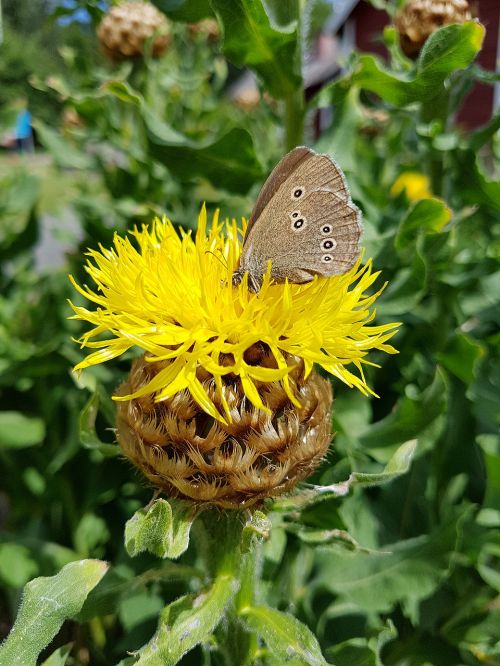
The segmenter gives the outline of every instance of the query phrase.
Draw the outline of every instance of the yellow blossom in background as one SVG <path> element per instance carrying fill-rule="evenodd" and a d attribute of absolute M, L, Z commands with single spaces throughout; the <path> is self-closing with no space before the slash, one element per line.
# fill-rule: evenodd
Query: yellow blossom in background
<path fill-rule="evenodd" d="M 405 191 L 407 198 L 411 201 L 415 201 L 428 198 L 432 198 L 432 194 L 430 190 L 430 180 L 425 174 L 413 171 L 408 171 L 403 173 L 396 179 L 391 188 L 390 192 L 392 196 L 396 196 Z"/>
<path fill-rule="evenodd" d="M 255 407 L 269 411 L 263 403 L 255 382 L 280 382 L 292 402 L 299 406 L 301 397 L 294 395 L 289 383 L 289 375 L 297 365 L 288 363 L 291 356 L 302 359 L 306 377 L 316 364 L 335 377 L 367 394 L 372 393 L 363 376 L 363 364 L 371 364 L 366 357 L 371 348 L 395 354 L 395 349 L 386 342 L 396 333 L 398 324 L 373 325 L 375 312 L 371 308 L 383 288 L 371 295 L 367 293 L 380 273 L 372 271 L 371 260 L 361 267 L 360 261 L 346 274 L 329 278 L 316 278 L 308 284 L 274 284 L 267 273 L 260 291 L 256 294 L 248 290 L 246 277 L 238 287 L 232 287 L 232 274 L 238 263 L 244 229 L 238 228 L 236 221 L 219 223 L 217 211 L 207 231 L 207 216 L 204 206 L 199 216 L 197 233 L 177 232 L 170 221 L 156 219 L 152 224 L 133 231 L 125 238 L 115 235 L 113 248 L 89 251 L 86 271 L 95 284 L 94 289 L 73 283 L 77 291 L 97 307 L 90 309 L 73 304 L 74 318 L 89 322 L 93 327 L 78 340 L 81 346 L 95 350 L 75 367 L 77 371 L 119 356 L 134 346 L 141 348 L 150 362 L 169 361 L 146 386 L 131 394 L 114 398 L 124 400 L 154 393 L 158 402 L 186 389 L 206 413 L 221 421 L 231 419 L 222 391 L 222 377 L 230 373 L 239 376 L 244 394 Z M 253 364 L 244 354 L 256 343 L 266 344 L 275 362 L 273 368 Z M 224 414 L 218 411 L 197 375 L 200 366 L 213 376 Z"/>

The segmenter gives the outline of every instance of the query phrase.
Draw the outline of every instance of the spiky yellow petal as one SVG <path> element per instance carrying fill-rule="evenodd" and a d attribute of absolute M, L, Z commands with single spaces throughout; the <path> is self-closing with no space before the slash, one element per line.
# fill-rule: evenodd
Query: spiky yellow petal
<path fill-rule="evenodd" d="M 80 286 L 71 278 L 78 292 L 97 307 L 92 310 L 73 304 L 74 318 L 88 321 L 93 327 L 78 340 L 81 346 L 96 349 L 74 368 L 79 370 L 118 356 L 135 346 L 144 349 L 146 362 L 170 362 L 135 393 L 115 398 L 125 400 L 154 393 L 157 401 L 165 400 L 185 389 L 204 411 L 222 422 L 230 421 L 230 408 L 220 392 L 221 378 L 232 374 L 239 377 L 246 397 L 256 408 L 268 411 L 257 387 L 262 383 L 279 381 L 290 400 L 298 406 L 300 401 L 290 384 L 289 377 L 294 367 L 287 359 L 300 358 L 307 378 L 315 363 L 345 383 L 371 394 L 362 371 L 363 364 L 372 365 L 365 357 L 372 348 L 395 354 L 395 349 L 386 343 L 396 332 L 398 324 L 372 325 L 374 311 L 370 309 L 383 288 L 375 293 L 368 293 L 380 273 L 372 271 L 371 260 L 361 267 L 360 261 L 346 274 L 325 279 L 317 277 L 306 285 L 272 283 L 269 269 L 258 294 L 249 292 L 246 279 L 235 288 L 231 283 L 241 250 L 241 240 L 245 225 L 240 230 L 235 221 L 219 223 L 217 212 L 207 230 L 207 216 L 204 206 L 199 216 L 197 233 L 177 232 L 169 220 L 163 219 L 133 230 L 130 237 L 115 236 L 112 249 L 89 250 L 86 271 L 97 287 Z M 214 378 L 220 396 L 218 409 L 196 374 L 201 368 Z M 247 356 L 256 345 L 265 345 L 274 361 L 264 367 Z"/>

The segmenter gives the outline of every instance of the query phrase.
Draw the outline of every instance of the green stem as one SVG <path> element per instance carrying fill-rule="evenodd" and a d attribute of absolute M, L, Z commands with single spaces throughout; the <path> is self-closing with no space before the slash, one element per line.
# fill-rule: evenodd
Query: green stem
<path fill-rule="evenodd" d="M 201 513 L 202 531 L 198 531 L 198 549 L 207 572 L 211 577 L 230 576 L 239 582 L 238 591 L 233 602 L 227 610 L 224 624 L 217 627 L 217 635 L 220 649 L 228 666 L 250 666 L 258 647 L 256 636 L 245 628 L 241 620 L 241 612 L 255 603 L 255 591 L 260 575 L 260 545 L 254 538 L 243 553 L 242 548 L 245 541 L 243 533 L 246 521 L 243 513 L 235 511 L 221 511 L 213 509 Z"/>
<path fill-rule="evenodd" d="M 285 133 L 286 147 L 288 152 L 298 145 L 302 145 L 304 141 L 305 102 L 303 89 L 299 88 L 288 95 L 285 99 Z"/>
<path fill-rule="evenodd" d="M 450 119 L 450 95 L 448 90 L 443 90 L 440 94 L 423 104 L 421 114 L 422 122 L 429 123 L 436 122 L 440 124 L 440 132 L 444 133 L 448 132 Z M 431 145 L 428 166 L 428 172 L 431 182 L 433 194 L 441 197 L 443 193 L 445 169 L 444 163 L 445 153 L 437 151 Z"/>

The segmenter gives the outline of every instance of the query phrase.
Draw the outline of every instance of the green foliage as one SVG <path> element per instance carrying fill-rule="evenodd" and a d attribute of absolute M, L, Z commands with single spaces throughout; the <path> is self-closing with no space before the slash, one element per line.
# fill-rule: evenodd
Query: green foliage
<path fill-rule="evenodd" d="M 342 77 L 324 86 L 305 111 L 301 66 L 307 23 L 296 1 L 157 0 L 172 20 L 173 43 L 165 57 L 115 65 L 98 62 L 78 42 L 59 50 L 66 67 L 47 81 L 43 71 L 37 81 L 37 94 L 56 97 L 78 122 L 57 132 L 50 117 L 37 117 L 38 135 L 65 179 L 72 179 L 58 215 L 77 217 L 81 239 L 62 270 L 40 272 L 34 261 L 35 244 L 44 231 L 39 177 L 21 168 L 0 175 L 0 460 L 2 467 L 0 558 L 0 621 L 13 632 L 0 649 L 0 663 L 16 663 L 11 655 L 48 664 L 228 664 L 447 665 L 498 663 L 500 637 L 498 615 L 500 537 L 499 340 L 500 251 L 499 116 L 473 132 L 464 132 L 455 122 L 465 91 L 477 80 L 491 84 L 496 79 L 473 64 L 485 32 L 476 21 L 437 30 L 413 64 L 400 53 L 391 28 L 384 35 L 392 57 L 387 63 L 370 54 L 352 54 Z M 330 455 L 312 479 L 293 494 L 248 515 L 190 508 L 182 502 L 153 498 L 142 480 L 117 456 L 111 395 L 128 371 L 132 356 L 74 377 L 68 369 L 82 357 L 70 338 L 81 332 L 76 322 L 68 321 L 69 271 L 84 283 L 81 249 L 109 243 L 113 235 L 166 212 L 176 223 L 193 228 L 200 205 L 220 206 L 222 217 L 248 215 L 263 178 L 287 148 L 302 142 L 333 155 L 345 171 L 353 198 L 363 212 L 365 253 L 388 283 L 379 300 L 377 321 L 402 321 L 395 343 L 400 355 L 373 359 L 382 365 L 366 377 L 380 398 L 369 399 L 335 383 L 334 440 Z M 251 69 L 257 77 L 262 102 L 250 112 L 234 104 L 227 93 L 239 66 Z M 429 191 L 415 201 L 391 187 L 399 176 L 413 171 L 427 177 Z M 218 45 L 188 30 L 183 22 L 216 15 L 223 35 Z M 318 106 L 332 106 L 332 120 L 316 141 L 312 128 Z M 95 24 L 102 14 L 97 2 L 81 0 L 74 6 L 87 7 Z M 111 569 L 103 579 L 104 565 L 88 557 L 109 560 Z M 25 630 L 32 639 L 17 647 Z M 61 604 L 49 613 L 48 598 Z M 75 10 L 59 6 L 58 16 Z"/>
<path fill-rule="evenodd" d="M 9 636 L 0 647 L 0 663 L 27 666 L 36 665 L 38 655 L 49 643 L 59 630 L 64 620 L 77 614 L 89 592 L 94 588 L 107 571 L 107 565 L 103 562 L 95 560 L 84 560 L 68 564 L 56 575 L 50 578 L 36 578 L 26 585 L 16 621 Z"/>
<path fill-rule="evenodd" d="M 141 509 L 128 521 L 125 530 L 125 543 L 127 551 L 132 557 L 144 551 L 149 551 L 158 557 L 176 559 L 186 550 L 189 544 L 189 533 L 193 521 L 199 511 L 196 506 L 190 505 L 189 503 L 172 500 L 168 502 L 162 499 L 158 499 L 147 509 Z"/>

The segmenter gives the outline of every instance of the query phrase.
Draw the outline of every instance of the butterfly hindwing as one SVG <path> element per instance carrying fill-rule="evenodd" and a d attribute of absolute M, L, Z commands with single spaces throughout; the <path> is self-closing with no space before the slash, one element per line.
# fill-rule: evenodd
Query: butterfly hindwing
<path fill-rule="evenodd" d="M 325 276 L 331 276 L 345 273 L 354 265 L 359 255 L 359 242 L 361 231 L 359 210 L 351 202 L 341 199 L 334 193 L 328 190 L 313 190 L 295 209 L 288 213 L 288 224 L 292 237 L 288 233 L 280 248 L 273 246 L 268 248 L 274 273 L 279 280 L 286 271 L 288 266 L 296 266 L 311 273 L 310 280 L 315 273 Z"/>
<path fill-rule="evenodd" d="M 241 259 L 241 269 L 261 276 L 265 272 L 268 260 L 272 262 L 272 277 L 277 281 L 306 282 L 316 274 L 327 276 L 345 273 L 353 266 L 359 255 L 359 240 L 362 230 L 359 211 L 350 198 L 343 173 L 327 155 L 318 155 L 308 149 L 298 148 L 293 151 L 280 162 L 271 175 L 270 181 L 277 172 L 272 189 L 265 185 L 252 214 L 252 224 L 247 231 Z M 287 172 L 291 165 L 293 170 Z"/>

